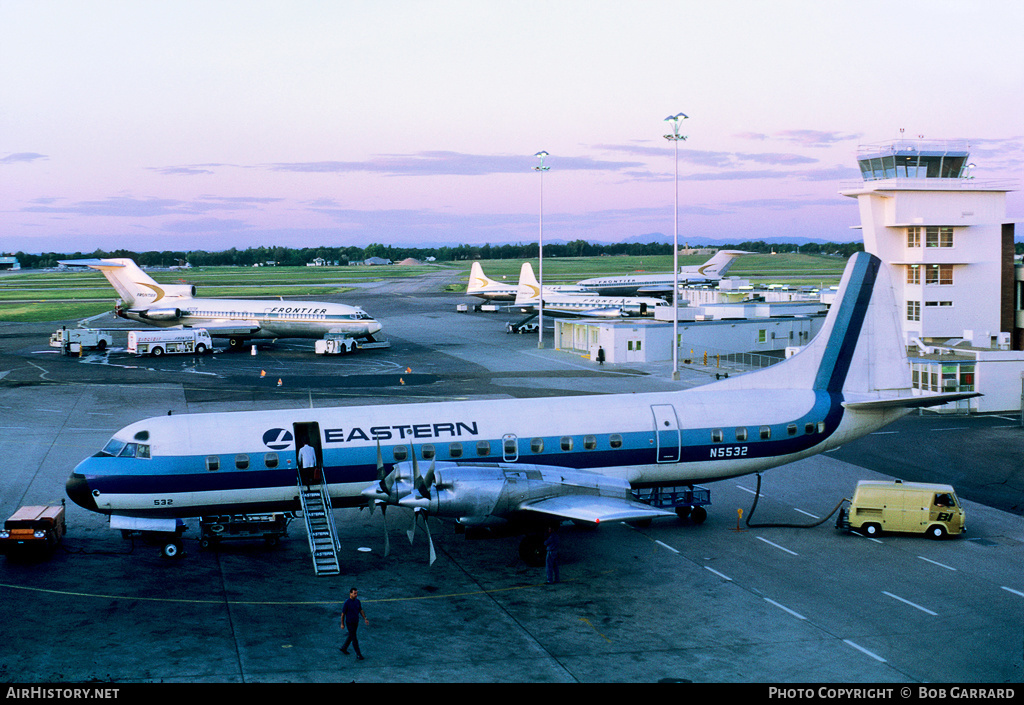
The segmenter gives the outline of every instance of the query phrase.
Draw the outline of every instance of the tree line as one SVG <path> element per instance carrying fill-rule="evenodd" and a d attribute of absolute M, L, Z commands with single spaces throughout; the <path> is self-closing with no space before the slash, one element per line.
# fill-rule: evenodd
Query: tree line
<path fill-rule="evenodd" d="M 303 266 L 319 258 L 343 266 L 360 263 L 371 257 L 400 261 L 409 258 L 424 261 L 431 257 L 440 262 L 507 259 L 518 260 L 537 259 L 538 243 L 491 245 L 462 245 L 424 248 L 373 243 L 364 248 L 354 246 L 301 248 L 275 247 L 234 248 L 216 252 L 199 250 L 151 251 L 138 252 L 121 249 L 110 251 L 98 249 L 89 253 L 13 253 L 23 268 L 48 268 L 57 266 L 58 260 L 92 258 L 131 258 L 141 266 L 158 267 L 180 266 L 187 263 L 193 266 L 246 266 L 274 264 L 280 266 Z M 544 257 L 581 257 L 627 255 L 640 256 L 671 255 L 672 245 L 660 243 L 591 243 L 584 240 L 576 240 L 566 243 L 551 243 L 544 246 Z M 834 255 L 846 258 L 863 248 L 863 243 L 767 243 L 763 241 L 745 241 L 719 245 L 718 249 L 738 249 L 756 253 L 787 252 Z"/>

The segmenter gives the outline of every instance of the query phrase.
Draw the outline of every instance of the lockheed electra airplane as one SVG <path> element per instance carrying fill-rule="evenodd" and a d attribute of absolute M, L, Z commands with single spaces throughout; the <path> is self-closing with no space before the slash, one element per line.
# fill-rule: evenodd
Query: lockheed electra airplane
<path fill-rule="evenodd" d="M 350 338 L 370 337 L 381 329 L 381 324 L 360 308 L 344 304 L 309 301 L 274 301 L 251 299 L 196 298 L 196 286 L 185 284 L 177 285 L 159 284 L 139 268 L 133 260 L 127 258 L 63 260 L 64 265 L 85 266 L 101 271 L 124 302 L 125 307 L 119 307 L 114 311 L 121 317 L 157 327 L 185 326 L 206 328 L 213 337 L 228 338 L 230 347 L 236 348 L 251 338 L 323 338 L 328 335 Z"/>
<path fill-rule="evenodd" d="M 905 352 L 898 335 L 897 311 L 887 270 L 875 256 L 858 252 L 848 263 L 837 297 L 819 334 L 801 352 L 769 368 L 690 389 L 665 392 L 500 400 L 481 400 L 160 416 L 136 422 L 116 432 L 104 448 L 75 467 L 65 486 L 68 496 L 81 507 L 116 518 L 133 517 L 159 522 L 222 513 L 299 510 L 298 445 L 314 444 L 324 484 L 334 507 L 406 506 L 421 516 L 451 519 L 467 526 L 530 525 L 567 519 L 592 523 L 649 518 L 671 512 L 633 500 L 632 489 L 686 485 L 756 473 L 833 449 L 879 429 L 915 407 L 926 407 L 977 395 L 973 392 L 913 396 Z"/>

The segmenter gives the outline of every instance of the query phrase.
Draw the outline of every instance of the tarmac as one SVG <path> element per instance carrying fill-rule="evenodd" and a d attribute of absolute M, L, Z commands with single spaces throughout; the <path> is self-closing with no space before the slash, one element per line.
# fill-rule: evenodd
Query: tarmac
<path fill-rule="evenodd" d="M 422 530 L 410 545 L 407 515 L 335 510 L 342 546 L 342 575 L 315 577 L 301 520 L 277 548 L 241 540 L 203 551 L 193 522 L 182 560 L 165 560 L 155 546 L 125 540 L 100 517 L 68 502 L 68 536 L 51 559 L 32 563 L 0 558 L 0 681 L 15 683 L 318 683 L 331 682 L 510 683 L 602 682 L 749 683 L 767 687 L 798 683 L 985 684 L 1020 683 L 1024 674 L 1024 535 L 1020 451 L 1024 431 L 1014 417 L 946 417 L 930 414 L 907 418 L 845 448 L 766 472 L 754 517 L 749 517 L 758 479 L 753 476 L 712 483 L 708 521 L 658 520 L 645 527 L 617 524 L 591 529 L 562 526 L 561 583 L 546 586 L 543 569 L 528 567 L 518 557 L 518 537 L 470 539 L 446 523 L 430 520 L 438 560 L 430 567 Z M 259 344 L 255 354 L 217 352 L 203 357 L 136 358 L 124 352 L 123 333 L 107 353 L 62 358 L 46 341 L 61 323 L 0 325 L 0 454 L 10 459 L 0 477 L 0 515 L 9 516 L 21 505 L 60 503 L 68 474 L 81 459 L 99 450 L 115 430 L 147 416 L 212 411 L 533 396 L 583 395 L 668 390 L 705 384 L 727 370 L 688 366 L 673 383 L 668 363 L 602 365 L 574 354 L 538 347 L 537 335 L 506 335 L 507 313 L 455 313 L 464 296 L 441 293 L 447 274 L 372 284 L 334 299 L 359 304 L 381 321 L 392 347 L 339 357 L 315 356 L 312 340 Z M 954 477 L 969 516 L 967 536 L 941 541 L 895 534 L 873 539 L 836 532 L 830 512 L 862 480 L 910 473 L 935 481 Z M 370 623 L 358 630 L 365 661 L 341 654 L 340 605 L 356 586 Z M 818 524 L 807 528 L 760 526 L 774 523 Z M 390 535 L 391 555 L 383 556 L 385 529 Z M 112 317 L 92 324 L 116 326 Z"/>

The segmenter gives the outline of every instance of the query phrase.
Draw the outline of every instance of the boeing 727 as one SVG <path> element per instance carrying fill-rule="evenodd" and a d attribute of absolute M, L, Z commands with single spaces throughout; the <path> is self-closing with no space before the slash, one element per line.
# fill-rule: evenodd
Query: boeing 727
<path fill-rule="evenodd" d="M 625 296 L 643 294 L 662 296 L 671 296 L 675 278 L 670 272 L 661 274 L 628 275 L 591 278 L 576 283 L 595 294 Z M 737 257 L 751 253 L 737 250 L 721 250 L 702 265 L 681 266 L 678 279 L 681 285 L 692 284 L 707 284 L 718 281 L 724 276 Z"/>
<path fill-rule="evenodd" d="M 196 298 L 196 286 L 159 284 L 139 268 L 133 260 L 127 258 L 63 260 L 64 265 L 85 266 L 101 271 L 120 296 L 125 306 L 114 309 L 118 316 L 157 327 L 185 326 L 206 328 L 213 337 L 227 338 L 232 348 L 240 347 L 247 339 L 288 338 L 322 338 L 328 335 L 350 338 L 370 338 L 381 329 L 381 324 L 360 308 L 344 304 L 309 301 L 275 301 L 240 299 Z"/>
<path fill-rule="evenodd" d="M 877 257 L 859 252 L 849 261 L 835 301 L 818 336 L 799 353 L 766 369 L 693 388 L 654 393 L 482 400 L 174 415 L 144 419 L 117 431 L 103 449 L 80 462 L 67 481 L 67 494 L 79 506 L 111 516 L 112 527 L 130 517 L 158 524 L 201 515 L 298 510 L 304 482 L 297 477 L 299 438 L 315 445 L 323 493 L 334 507 L 406 507 L 420 516 L 450 519 L 467 526 L 510 524 L 523 527 L 569 519 L 594 523 L 649 517 L 669 512 L 632 499 L 633 489 L 685 485 L 756 473 L 833 449 L 881 428 L 915 407 L 927 407 L 976 395 L 972 392 L 913 396 L 909 368 L 898 332 L 897 308 L 887 270 Z"/>

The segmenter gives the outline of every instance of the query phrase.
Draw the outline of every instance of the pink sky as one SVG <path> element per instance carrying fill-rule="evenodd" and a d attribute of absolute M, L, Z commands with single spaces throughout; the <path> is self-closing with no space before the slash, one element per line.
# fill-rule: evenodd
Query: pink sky
<path fill-rule="evenodd" d="M 533 153 L 549 151 L 544 181 L 545 239 L 612 241 L 655 232 L 671 234 L 673 155 L 664 116 L 687 113 L 680 150 L 680 240 L 711 238 L 734 242 L 773 237 L 814 237 L 837 241 L 858 240 L 856 203 L 837 192 L 856 178 L 857 145 L 913 136 L 970 140 L 977 177 L 1024 180 L 1024 59 L 1021 55 L 1024 5 L 1016 2 L 714 2 L 287 2 L 82 0 L 71 4 L 5 0 L 0 6 L 0 251 L 224 249 L 229 247 L 526 242 L 536 240 L 539 184 Z M 1022 220 L 1024 198 L 1009 194 L 1007 220 Z"/>

